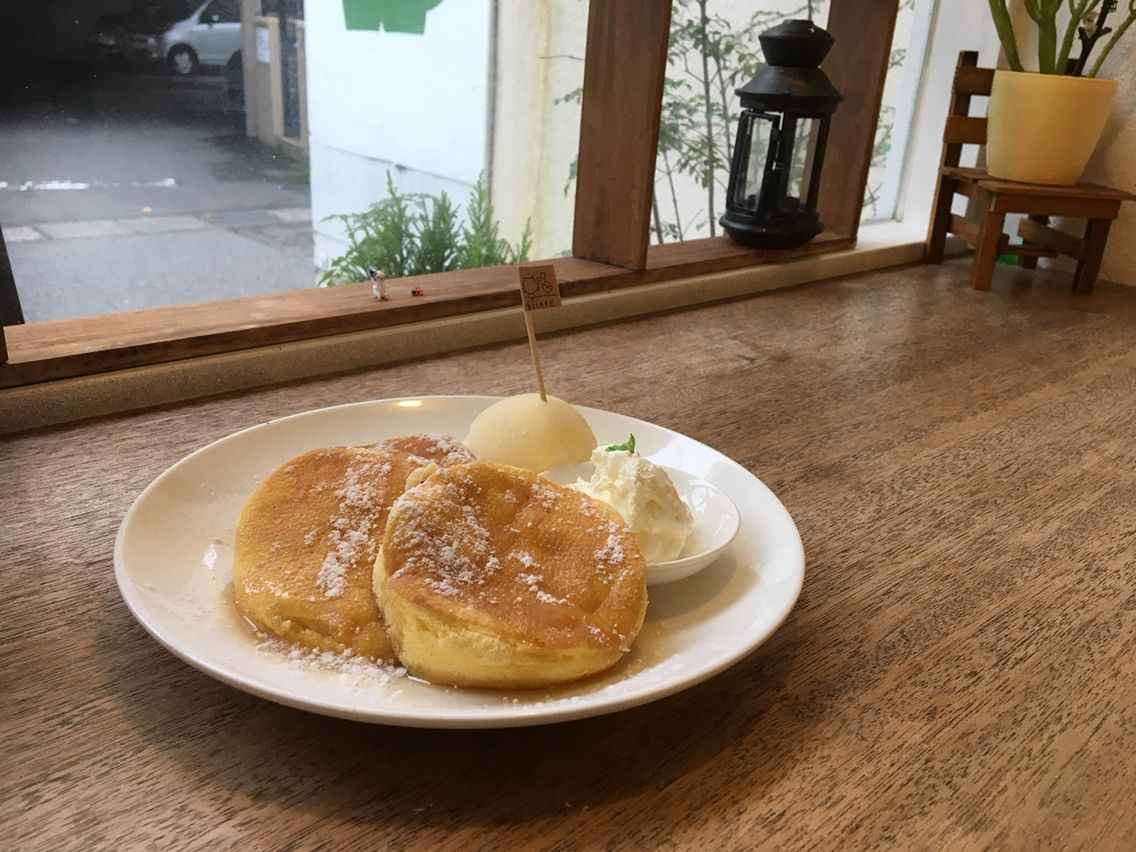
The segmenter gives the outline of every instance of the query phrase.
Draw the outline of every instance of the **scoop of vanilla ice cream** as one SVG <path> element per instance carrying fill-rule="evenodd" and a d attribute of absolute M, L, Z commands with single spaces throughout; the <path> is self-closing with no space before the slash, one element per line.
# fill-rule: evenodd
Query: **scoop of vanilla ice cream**
<path fill-rule="evenodd" d="M 596 443 L 595 436 L 585 419 L 574 407 L 560 399 L 550 396 L 542 401 L 537 393 L 509 397 L 491 405 L 474 419 L 464 444 L 477 455 L 486 460 L 528 469 L 536 472 L 586 461 Z"/>
<path fill-rule="evenodd" d="M 692 512 L 679 496 L 666 470 L 633 452 L 598 448 L 590 455 L 596 469 L 590 481 L 578 480 L 573 487 L 610 505 L 618 511 L 636 537 L 647 563 L 657 563 L 672 560 L 680 554 L 694 526 Z"/>

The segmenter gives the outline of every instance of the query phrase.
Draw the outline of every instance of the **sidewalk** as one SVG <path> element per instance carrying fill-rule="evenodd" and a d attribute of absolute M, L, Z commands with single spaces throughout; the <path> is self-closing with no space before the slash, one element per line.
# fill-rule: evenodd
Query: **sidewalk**
<path fill-rule="evenodd" d="M 315 280 L 307 165 L 246 138 L 241 113 L 228 107 L 222 78 L 200 76 L 186 79 L 133 73 L 112 67 L 100 70 L 86 97 L 62 98 L 49 86 L 31 89 L 28 98 L 10 108 L 0 121 L 0 219 L 25 320 L 32 322 L 312 287 Z"/>
<path fill-rule="evenodd" d="M 47 239 L 58 240 L 81 238 L 118 236 L 137 234 L 155 234 L 207 229 L 217 227 L 244 228 L 279 225 L 311 225 L 311 208 L 282 208 L 266 210 L 242 210 L 192 215 L 147 216 L 128 218 L 50 222 L 4 227 L 4 236 L 7 244 L 34 242 Z"/>
<path fill-rule="evenodd" d="M 312 260 L 311 211 L 304 207 L 254 210 L 231 210 L 200 214 L 47 222 L 3 228 L 26 322 L 34 322 L 115 311 L 130 310 L 314 286 L 316 274 Z"/>

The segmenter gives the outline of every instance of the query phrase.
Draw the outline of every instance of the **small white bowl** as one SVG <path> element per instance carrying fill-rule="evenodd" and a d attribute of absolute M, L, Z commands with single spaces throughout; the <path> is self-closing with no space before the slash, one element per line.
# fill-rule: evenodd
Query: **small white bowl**
<path fill-rule="evenodd" d="M 740 515 L 733 501 L 720 489 L 708 481 L 676 469 L 663 466 L 674 484 L 679 497 L 690 507 L 694 521 L 694 528 L 679 556 L 673 560 L 647 564 L 647 586 L 659 586 L 688 577 L 711 565 L 731 543 L 740 529 Z M 589 480 L 595 468 L 590 462 L 543 471 L 543 475 L 562 485 L 572 485 L 579 479 Z"/>

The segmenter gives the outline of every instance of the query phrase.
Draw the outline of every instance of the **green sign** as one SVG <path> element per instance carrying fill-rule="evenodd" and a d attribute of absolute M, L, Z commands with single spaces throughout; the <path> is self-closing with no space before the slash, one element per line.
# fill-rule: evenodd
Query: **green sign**
<path fill-rule="evenodd" d="M 348 30 L 364 30 L 424 34 L 426 18 L 427 12 L 440 4 L 441 0 L 343 0 L 346 26 Z"/>

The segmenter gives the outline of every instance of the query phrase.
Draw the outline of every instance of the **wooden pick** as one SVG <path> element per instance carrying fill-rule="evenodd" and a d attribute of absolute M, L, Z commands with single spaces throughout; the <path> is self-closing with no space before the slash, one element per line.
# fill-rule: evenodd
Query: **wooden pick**
<path fill-rule="evenodd" d="M 525 310 L 524 316 L 531 356 L 533 367 L 535 374 L 539 396 L 542 401 L 547 401 L 546 392 L 543 377 L 540 358 L 536 342 L 534 327 L 530 311 Z"/>
<path fill-rule="evenodd" d="M 550 264 L 518 267 L 523 310 L 530 351 L 540 399 L 547 402 L 547 398 L 531 312 L 535 310 L 560 306 L 561 300 L 554 266 Z"/>

